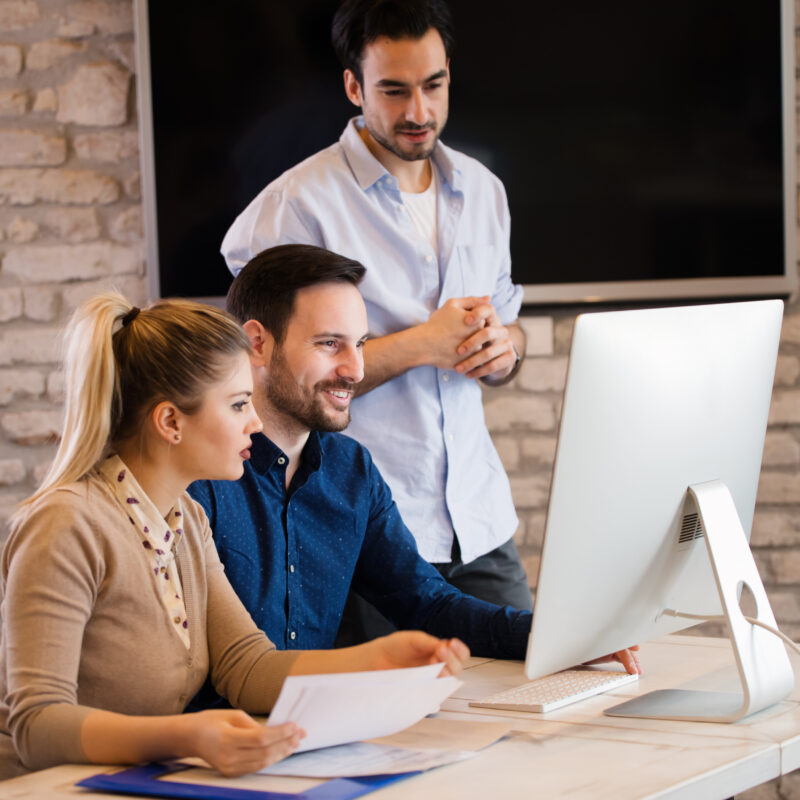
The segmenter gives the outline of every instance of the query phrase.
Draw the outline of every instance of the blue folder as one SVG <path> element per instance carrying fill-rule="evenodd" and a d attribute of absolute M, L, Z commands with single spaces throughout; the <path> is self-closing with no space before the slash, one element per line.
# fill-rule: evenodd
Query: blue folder
<path fill-rule="evenodd" d="M 161 777 L 188 769 L 187 765 L 175 762 L 137 766 L 109 774 L 99 774 L 78 782 L 78 786 L 102 791 L 153 797 L 180 798 L 200 798 L 204 800 L 350 800 L 400 780 L 420 774 L 419 771 L 396 774 L 331 779 L 311 789 L 298 793 L 287 793 L 222 787 L 172 781 L 160 781 Z"/>

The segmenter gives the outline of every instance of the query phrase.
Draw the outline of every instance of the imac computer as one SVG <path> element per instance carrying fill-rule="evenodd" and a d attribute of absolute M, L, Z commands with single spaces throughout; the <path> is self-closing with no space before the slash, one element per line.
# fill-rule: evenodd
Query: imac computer
<path fill-rule="evenodd" d="M 749 544 L 783 313 L 781 300 L 759 301 L 583 314 L 575 322 L 525 673 L 530 678 L 538 678 L 697 623 L 671 614 L 675 612 L 726 619 L 742 687 L 741 695 L 673 690 L 642 695 L 605 713 L 729 722 L 780 701 L 792 690 L 793 675 L 784 645 L 775 634 L 747 622 L 738 602 L 744 587 L 755 599 L 759 621 L 776 624 L 749 548 Z"/>

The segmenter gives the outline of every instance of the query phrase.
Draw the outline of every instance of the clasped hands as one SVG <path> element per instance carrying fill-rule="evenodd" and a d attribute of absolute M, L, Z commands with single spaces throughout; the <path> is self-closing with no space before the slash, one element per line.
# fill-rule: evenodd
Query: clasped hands
<path fill-rule="evenodd" d="M 514 369 L 517 358 L 508 328 L 502 324 L 488 296 L 476 297 L 472 296 L 451 299 L 433 312 L 423 326 L 429 342 L 428 358 L 431 365 L 441 369 L 452 369 L 469 378 L 477 379 L 489 376 L 500 381 Z"/>

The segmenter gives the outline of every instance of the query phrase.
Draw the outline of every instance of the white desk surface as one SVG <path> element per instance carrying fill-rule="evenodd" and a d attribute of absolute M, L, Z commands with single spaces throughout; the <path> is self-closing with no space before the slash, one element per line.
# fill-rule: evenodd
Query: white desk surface
<path fill-rule="evenodd" d="M 441 716 L 472 721 L 514 719 L 513 733 L 471 760 L 427 772 L 369 795 L 377 800 L 398 800 L 410 797 L 463 800 L 545 797 L 621 800 L 625 798 L 726 798 L 800 767 L 800 689 L 796 688 L 789 699 L 736 725 L 640 719 L 603 716 L 602 710 L 629 697 L 659 688 L 699 688 L 737 691 L 739 683 L 728 640 L 677 636 L 670 636 L 642 645 L 641 659 L 645 673 L 638 682 L 543 715 L 470 708 L 468 702 L 525 681 L 521 663 L 473 659 L 463 674 L 464 684 L 443 706 Z M 100 771 L 97 766 L 67 765 L 0 783 L 0 798 L 109 798 L 121 795 L 86 793 L 73 785 L 76 781 Z M 292 792 L 314 785 L 311 781 L 250 776 L 225 784 L 239 788 Z M 796 673 L 800 660 L 791 654 Z M 174 778 L 187 781 L 187 773 Z"/>

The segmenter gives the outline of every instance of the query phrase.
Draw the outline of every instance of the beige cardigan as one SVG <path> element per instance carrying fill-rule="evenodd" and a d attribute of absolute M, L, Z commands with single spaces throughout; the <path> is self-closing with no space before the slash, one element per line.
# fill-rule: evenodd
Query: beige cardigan
<path fill-rule="evenodd" d="M 53 492 L 39 501 L 4 545 L 0 567 L 2 628 L 0 636 L 0 779 L 65 762 L 87 761 L 80 742 L 80 727 L 86 715 L 97 708 L 133 715 L 180 714 L 204 681 L 210 666 L 214 687 L 234 705 L 256 713 L 266 713 L 271 707 L 298 653 L 279 651 L 255 625 L 224 576 L 203 510 L 187 495 L 183 495 L 184 533 L 177 552 L 192 647 L 187 651 L 160 602 L 156 577 L 141 542 L 123 509 L 101 478 L 91 477 Z"/>

